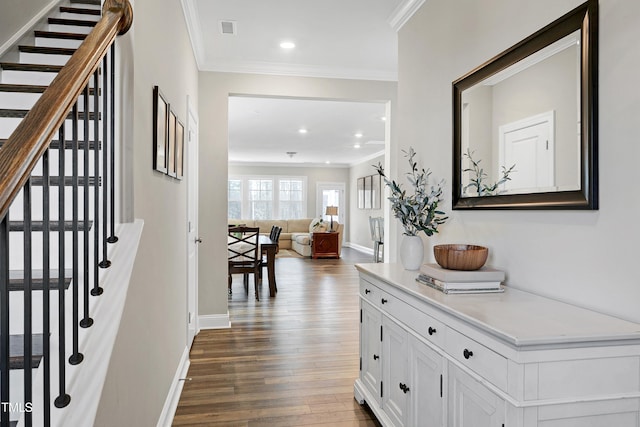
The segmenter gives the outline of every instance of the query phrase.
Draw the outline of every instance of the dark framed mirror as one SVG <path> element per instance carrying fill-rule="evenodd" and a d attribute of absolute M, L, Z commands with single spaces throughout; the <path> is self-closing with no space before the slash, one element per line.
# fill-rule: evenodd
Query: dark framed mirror
<path fill-rule="evenodd" d="M 453 209 L 598 209 L 598 149 L 597 80 L 598 0 L 590 0 L 464 76 L 453 82 Z"/>

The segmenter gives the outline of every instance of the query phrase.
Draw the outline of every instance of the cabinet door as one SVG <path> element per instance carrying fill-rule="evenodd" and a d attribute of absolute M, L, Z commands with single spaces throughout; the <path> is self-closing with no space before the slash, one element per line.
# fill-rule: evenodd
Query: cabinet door
<path fill-rule="evenodd" d="M 450 363 L 448 371 L 449 381 L 448 395 L 449 403 L 449 424 L 454 427 L 500 427 L 505 421 L 505 402 L 480 383 L 457 367 Z"/>
<path fill-rule="evenodd" d="M 380 391 L 381 383 L 381 312 L 364 300 L 361 299 L 361 314 L 360 337 L 361 349 L 360 347 L 361 363 L 361 368 L 360 377 L 362 382 L 376 398 L 378 404 L 380 404 L 381 395 Z"/>
<path fill-rule="evenodd" d="M 443 374 L 444 358 L 428 346 L 413 336 L 409 336 L 409 371 L 412 382 L 410 391 L 411 395 L 411 401 L 408 425 L 417 426 L 439 427 L 444 426 L 444 412 L 446 407 L 444 391 Z"/>
<path fill-rule="evenodd" d="M 409 378 L 408 365 L 408 333 L 399 325 L 385 316 L 382 316 L 383 336 L 382 344 L 383 376 L 382 403 L 383 410 L 392 419 L 394 426 L 402 426 L 406 425 L 408 404 L 412 391 L 411 387 L 414 387 Z"/>

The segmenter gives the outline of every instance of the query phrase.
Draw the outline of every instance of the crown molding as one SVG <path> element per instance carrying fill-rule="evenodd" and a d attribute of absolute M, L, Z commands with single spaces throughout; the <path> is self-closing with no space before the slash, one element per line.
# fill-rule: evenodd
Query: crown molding
<path fill-rule="evenodd" d="M 181 0 L 184 15 L 187 29 L 198 69 L 202 71 L 202 66 L 205 56 L 202 37 L 201 38 L 202 33 L 199 22 L 197 6 L 195 0 Z"/>
<path fill-rule="evenodd" d="M 278 75 L 323 78 L 351 79 L 362 80 L 391 81 L 397 81 L 397 71 L 385 71 L 365 69 L 349 68 L 340 68 L 320 66 L 309 66 L 298 64 L 288 64 L 264 62 L 255 62 L 221 61 L 218 60 L 210 62 L 203 62 L 200 71 L 224 72 L 236 73 Z"/>
<path fill-rule="evenodd" d="M 350 168 L 364 163 L 376 158 L 380 156 L 384 156 L 385 154 L 385 149 L 380 151 L 372 154 L 366 157 L 355 162 L 350 164 Z"/>
<path fill-rule="evenodd" d="M 248 161 L 244 162 L 240 161 L 230 161 L 227 163 L 231 166 L 236 166 L 240 167 L 244 166 L 257 167 L 266 167 L 289 168 L 330 168 L 339 169 L 350 168 L 352 165 L 343 163 L 337 164 L 333 164 L 305 162 L 295 163 L 273 162 L 254 162 Z"/>
<path fill-rule="evenodd" d="M 401 3 L 396 8 L 388 18 L 388 22 L 393 29 L 398 32 L 402 27 L 415 13 L 427 0 L 406 0 Z"/>

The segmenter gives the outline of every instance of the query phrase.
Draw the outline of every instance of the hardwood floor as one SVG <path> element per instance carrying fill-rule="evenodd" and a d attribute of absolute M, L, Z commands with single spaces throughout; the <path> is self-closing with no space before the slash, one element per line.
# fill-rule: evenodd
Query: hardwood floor
<path fill-rule="evenodd" d="M 371 256 L 344 247 L 341 259 L 278 258 L 276 262 L 278 293 L 275 298 L 269 298 L 267 282 L 261 285 L 260 301 L 255 301 L 251 285 L 247 296 L 242 283 L 242 275 L 235 275 L 233 283 L 233 293 L 229 298 L 229 309 L 232 325 L 230 329 L 201 331 L 191 348 L 191 363 L 188 375 L 192 380 L 185 383 L 174 420 L 173 426 L 336 426 L 380 426 L 368 407 L 359 405 L 353 398 L 353 384 L 359 373 L 358 333 L 359 329 L 358 278 L 354 263 L 371 261 Z"/>

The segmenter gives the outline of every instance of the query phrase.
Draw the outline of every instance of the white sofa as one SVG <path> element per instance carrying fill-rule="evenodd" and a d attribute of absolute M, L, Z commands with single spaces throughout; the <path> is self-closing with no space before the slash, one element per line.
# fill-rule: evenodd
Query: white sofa
<path fill-rule="evenodd" d="M 260 233 L 268 235 L 274 225 L 282 228 L 279 240 L 279 248 L 286 249 L 292 249 L 303 256 L 311 256 L 311 224 L 314 218 L 306 218 L 302 219 L 276 220 L 228 219 L 228 225 L 237 225 L 242 224 L 251 227 L 259 227 Z M 338 252 L 341 253 L 342 241 L 342 233 L 344 225 L 334 221 L 332 226 L 340 235 L 339 239 Z M 325 220 L 324 224 L 329 225 Z"/>

